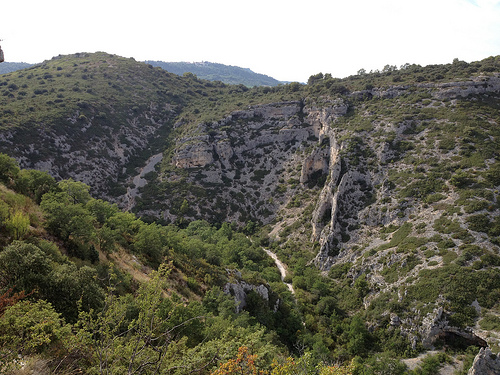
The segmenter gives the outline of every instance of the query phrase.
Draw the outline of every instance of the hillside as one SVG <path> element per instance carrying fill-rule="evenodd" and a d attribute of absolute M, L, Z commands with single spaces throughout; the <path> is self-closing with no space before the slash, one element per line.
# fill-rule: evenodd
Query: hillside
<path fill-rule="evenodd" d="M 393 373 L 405 373 L 405 363 L 398 361 L 428 350 L 441 350 L 423 361 L 426 365 L 459 367 L 483 347 L 500 350 L 500 154 L 500 57 L 467 64 L 457 60 L 448 65 L 385 67 L 383 71 L 340 79 L 321 73 L 311 76 L 306 86 L 295 83 L 273 87 L 248 88 L 204 80 L 192 75 L 179 76 L 134 60 L 100 53 L 60 56 L 38 66 L 0 76 L 0 150 L 16 159 L 22 167 L 45 170 L 57 180 L 72 178 L 87 183 L 94 198 L 106 198 L 144 220 L 119 236 L 124 253 L 112 245 L 115 259 L 129 259 L 132 252 L 155 269 L 165 256 L 182 269 L 194 295 L 185 295 L 186 302 L 209 298 L 207 291 L 216 286 L 250 301 L 243 310 L 272 337 L 273 352 L 299 357 L 308 352 L 317 363 L 352 362 L 369 375 L 392 365 Z M 86 250 L 72 255 L 90 261 L 106 250 L 106 228 L 117 231 L 116 205 L 109 218 L 99 219 L 98 211 L 92 211 L 96 236 L 80 237 L 70 231 L 60 239 L 70 254 L 75 240 Z M 295 293 L 293 298 L 260 246 L 271 249 L 289 270 L 285 280 L 292 283 Z M 148 244 L 147 223 L 159 231 L 157 247 Z M 58 225 L 40 224 L 53 235 L 61 236 Z M 197 275 L 195 262 L 214 270 Z M 197 339 L 187 334 L 192 349 Z M 255 345 L 263 350 L 263 335 Z M 122 267 L 131 272 L 130 262 Z M 278 323 L 285 320 L 289 330 Z"/>
<path fill-rule="evenodd" d="M 195 74 L 198 78 L 211 81 L 219 81 L 227 84 L 231 84 L 235 85 L 242 84 L 248 87 L 259 86 L 276 86 L 283 83 L 273 78 L 263 74 L 256 73 L 247 68 L 243 68 L 216 63 L 204 62 L 195 63 L 181 62 L 169 62 L 146 60 L 146 64 L 161 68 L 170 72 L 181 76 L 187 73 Z M 0 74 L 4 74 L 28 68 L 34 65 L 27 63 L 5 62 L 0 65 Z"/>
<path fill-rule="evenodd" d="M 276 86 L 283 82 L 263 74 L 256 73 L 248 69 L 216 63 L 206 62 L 196 62 L 194 63 L 182 62 L 144 61 L 146 63 L 156 67 L 160 67 L 172 73 L 179 75 L 183 75 L 186 73 L 191 73 L 195 75 L 199 78 L 211 81 L 220 81 L 229 84 L 242 84 L 249 87 L 258 86 Z"/>

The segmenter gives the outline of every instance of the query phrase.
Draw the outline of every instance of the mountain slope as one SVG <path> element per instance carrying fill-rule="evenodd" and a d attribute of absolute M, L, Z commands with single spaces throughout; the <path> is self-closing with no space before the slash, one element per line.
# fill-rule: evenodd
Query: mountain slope
<path fill-rule="evenodd" d="M 359 87 L 358 77 L 340 82 L 328 77 L 318 77 L 309 86 L 304 99 L 255 106 L 235 112 L 220 120 L 198 125 L 196 136 L 178 138 L 174 149 L 144 188 L 136 210 L 168 221 L 203 217 L 216 221 L 259 222 L 268 225 L 271 243 L 287 263 L 297 261 L 297 251 L 339 281 L 341 304 L 346 310 L 357 310 L 363 305 L 372 324 L 383 325 L 385 315 L 415 345 L 422 343 L 429 348 L 441 339 L 449 346 L 455 336 L 471 344 L 483 346 L 487 337 L 491 345 L 498 345 L 499 334 L 483 331 L 482 319 L 498 314 L 499 246 L 499 123 L 500 83 L 499 74 L 487 69 L 467 78 L 458 76 L 458 81 L 424 82 L 425 78 L 403 84 L 375 87 L 367 83 L 364 90 L 350 90 L 348 86 Z M 357 299 L 347 296 L 355 285 L 365 285 Z M 412 72 L 399 72 L 398 82 L 411 78 Z M 301 271 L 296 272 L 293 282 L 300 285 Z M 457 67 L 440 67 L 444 74 Z M 385 74 L 373 79 L 385 80 L 391 75 Z M 474 335 L 467 330 L 475 326 Z M 424 68 L 419 74 L 428 74 Z"/>
<path fill-rule="evenodd" d="M 135 61 L 101 53 L 57 57 L 32 68 L 2 75 L 0 85 L 3 94 L 1 100 L 3 112 L 0 122 L 2 130 L 2 150 L 18 158 L 23 166 L 50 171 L 57 178 L 71 177 L 91 184 L 98 195 L 108 190 L 123 172 L 143 151 L 151 153 L 155 151 L 155 139 L 165 138 L 172 128 L 174 119 L 181 113 L 186 102 L 207 94 L 201 91 L 197 83 Z M 217 85 L 211 85 L 213 90 L 218 89 Z"/>

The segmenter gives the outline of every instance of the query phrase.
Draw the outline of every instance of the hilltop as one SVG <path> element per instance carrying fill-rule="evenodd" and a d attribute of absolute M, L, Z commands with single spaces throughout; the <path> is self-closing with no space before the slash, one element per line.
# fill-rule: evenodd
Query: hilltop
<path fill-rule="evenodd" d="M 192 74 L 180 76 L 147 64 L 103 53 L 60 56 L 40 65 L 0 76 L 0 150 L 16 159 L 22 167 L 46 171 L 57 180 L 72 178 L 87 183 L 94 198 L 104 198 L 133 213 L 162 232 L 157 250 L 152 254 L 135 244 L 139 232 L 124 233 L 125 242 L 154 268 L 163 256 L 174 260 L 184 256 L 212 266 L 220 272 L 214 285 L 214 273 L 194 276 L 193 288 L 202 299 L 213 286 L 225 287 L 228 294 L 248 296 L 251 302 L 243 309 L 277 337 L 275 342 L 293 352 L 299 343 L 318 361 L 348 361 L 355 357 L 374 371 L 377 362 L 388 364 L 390 358 L 415 357 L 419 351 L 443 349 L 443 357 L 428 357 L 440 363 L 459 359 L 488 346 L 498 353 L 500 341 L 499 303 L 500 287 L 500 138 L 500 57 L 493 57 L 469 64 L 458 60 L 446 65 L 390 67 L 341 79 L 322 73 L 312 75 L 306 85 L 293 83 L 272 87 L 248 87 L 204 80 Z M 292 299 L 263 250 L 240 234 L 252 235 L 252 242 L 274 251 L 290 272 L 284 281 L 291 282 L 296 293 Z M 292 320 L 295 331 L 283 331 L 272 312 L 276 299 L 287 300 L 280 317 Z M 87 239 L 100 255 L 107 243 L 91 236 Z M 224 247 L 231 238 L 237 238 L 237 256 Z M 87 247 L 82 258 L 90 259 L 93 247 Z M 184 243 L 185 238 L 196 239 L 195 243 Z"/>
<path fill-rule="evenodd" d="M 211 81 L 219 81 L 228 84 L 236 85 L 241 84 L 248 87 L 259 86 L 276 86 L 284 83 L 266 75 L 253 72 L 251 69 L 232 66 L 217 63 L 205 62 L 190 63 L 186 62 L 169 62 L 148 60 L 144 63 L 158 67 L 181 76 L 187 73 L 195 74 L 198 78 Z M 28 68 L 34 65 L 27 63 L 5 62 L 0 65 L 0 74 L 10 73 L 15 71 Z"/>

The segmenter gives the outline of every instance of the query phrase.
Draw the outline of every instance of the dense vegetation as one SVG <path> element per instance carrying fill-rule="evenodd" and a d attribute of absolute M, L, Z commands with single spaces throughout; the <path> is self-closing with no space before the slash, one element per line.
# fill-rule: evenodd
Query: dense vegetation
<path fill-rule="evenodd" d="M 29 367 L 43 366 L 57 373 L 158 373 L 387 374 L 433 374 L 456 358 L 463 362 L 463 374 L 484 341 L 444 336 L 431 344 L 441 352 L 427 357 L 411 372 L 402 361 L 425 351 L 421 326 L 440 312 L 449 325 L 467 333 L 473 327 L 488 331 L 488 344 L 498 352 L 500 279 L 499 162 L 498 93 L 450 99 L 436 99 L 437 84 L 498 75 L 500 68 L 498 57 L 469 64 L 455 60 L 452 64 L 423 67 L 410 64 L 340 79 L 321 73 L 310 77 L 307 86 L 295 83 L 273 87 L 249 87 L 206 81 L 189 74 L 180 77 L 132 60 L 100 53 L 60 56 L 38 66 L 0 76 L 2 149 L 22 162 L 55 159 L 61 164 L 57 177 L 34 169 L 20 169 L 15 159 L 0 153 L 0 371 L 18 371 L 19 359 Z M 174 167 L 172 161 L 179 144 L 192 144 L 199 138 L 238 143 L 245 135 L 241 129 L 258 123 L 259 115 L 234 117 L 220 128 L 217 122 L 232 113 L 265 104 L 292 101 L 301 109 L 293 120 L 298 128 L 307 128 L 305 107 L 328 110 L 332 103 L 345 105 L 346 113 L 328 124 L 335 137 L 319 140 L 315 135 L 289 144 L 266 144 L 262 155 L 270 156 L 275 148 L 293 152 L 276 172 L 249 157 L 235 168 L 251 170 L 247 185 L 236 191 L 239 174 L 205 185 L 200 182 L 210 170 Z M 330 186 L 332 175 L 317 170 L 306 183 L 300 183 L 301 161 L 333 146 L 332 138 L 339 144 L 338 179 L 356 172 L 358 177 L 340 199 L 336 213 L 326 209 L 316 224 L 311 221 L 316 202 L 327 187 L 338 193 L 341 185 Z M 119 178 L 102 191 L 70 178 L 73 168 L 63 169 L 73 159 L 82 158 L 81 169 L 91 160 L 108 160 L 106 152 L 118 143 L 125 144 Z M 163 161 L 146 178 L 149 183 L 141 189 L 135 208 L 142 218 L 100 198 L 119 196 L 128 190 L 125 182 L 150 155 L 163 151 Z M 285 281 L 293 284 L 294 294 L 290 292 L 263 246 L 274 251 L 289 266 Z M 312 238 L 313 226 L 333 229 L 328 249 Z M 321 270 L 314 264 L 316 255 L 323 250 L 333 263 Z M 222 212 L 226 209 L 241 213 L 239 220 L 228 224 Z M 270 199 L 256 189 L 274 177 Z M 173 214 L 172 220 L 160 219 L 153 212 L 158 207 Z M 28 145 L 41 137 L 47 142 L 32 154 Z M 245 288 L 245 302 L 239 305 L 235 298 L 237 288 Z M 217 195 L 229 187 L 234 188 L 230 202 Z"/>
<path fill-rule="evenodd" d="M 69 179 L 57 182 L 46 173 L 33 170 L 19 170 L 14 160 L 1 154 L 2 249 L 0 253 L 0 279 L 2 291 L 0 298 L 0 355 L 3 371 L 15 366 L 13 360 L 20 354 L 30 361 L 48 357 L 45 365 L 69 373 L 80 367 L 90 373 L 105 371 L 124 373 L 163 371 L 178 373 L 214 370 L 217 365 L 237 356 L 238 348 L 249 347 L 258 358 L 258 368 L 267 369 L 273 360 L 283 360 L 289 351 L 299 355 L 304 352 L 294 347 L 299 338 L 315 341 L 309 332 L 302 332 L 302 315 L 293 298 L 280 281 L 278 272 L 262 249 L 228 224 L 216 228 L 203 221 L 192 222 L 184 229 L 145 223 L 132 214 L 121 212 L 115 205 L 90 197 L 87 185 Z M 249 293 L 244 310 L 236 314 L 235 298 L 222 292 L 225 282 L 245 280 L 256 285 L 264 283 L 269 291 L 267 300 L 255 292 Z M 304 359 L 312 369 L 318 361 L 328 359 L 327 351 L 320 351 Z M 367 331 L 358 319 L 356 330 Z M 334 308 L 334 301 L 326 302 L 325 307 Z M 158 270 L 145 273 L 149 266 Z M 125 253 L 133 260 L 127 264 Z"/>

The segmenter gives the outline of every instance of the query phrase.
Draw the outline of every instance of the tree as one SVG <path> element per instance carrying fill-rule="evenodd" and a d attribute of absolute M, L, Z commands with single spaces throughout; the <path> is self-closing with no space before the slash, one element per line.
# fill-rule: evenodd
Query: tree
<path fill-rule="evenodd" d="M 268 372 L 264 370 L 259 370 L 256 365 L 257 355 L 253 355 L 249 353 L 248 347 L 243 346 L 238 349 L 238 353 L 236 357 L 228 360 L 227 362 L 220 364 L 219 368 L 212 372 L 211 375 L 231 375 L 235 374 L 242 375 L 261 375 L 268 374 Z"/>
<path fill-rule="evenodd" d="M 15 365 L 14 358 L 17 358 L 18 354 L 26 355 L 43 353 L 58 345 L 62 345 L 65 339 L 70 333 L 70 328 L 65 323 L 58 313 L 54 309 L 51 304 L 43 300 L 36 301 L 38 302 L 25 301 L 21 301 L 11 306 L 7 307 L 3 315 L 0 319 L 0 368 L 4 368 L 10 365 Z"/>
<path fill-rule="evenodd" d="M 140 227 L 138 232 L 135 237 L 134 248 L 137 253 L 145 255 L 149 261 L 157 265 L 161 262 L 161 259 L 163 254 L 164 238 L 163 240 L 162 230 L 161 226 L 154 223 L 148 224 L 143 223 Z"/>
<path fill-rule="evenodd" d="M 11 183 L 17 176 L 19 172 L 19 168 L 16 160 L 3 153 L 0 153 L 0 182 L 7 184 Z"/>
<path fill-rule="evenodd" d="M 97 279 L 97 272 L 93 267 L 85 266 L 79 268 L 73 263 L 69 264 L 60 264 L 55 266 L 48 276 L 49 281 L 46 289 L 40 290 L 41 297 L 52 303 L 52 304 L 58 312 L 62 314 L 66 320 L 71 323 L 75 323 L 78 319 L 79 311 L 88 311 L 102 308 L 105 296 L 103 290 L 99 285 Z"/>
<path fill-rule="evenodd" d="M 119 212 L 119 209 L 117 205 L 104 201 L 100 199 L 90 199 L 85 206 L 89 211 L 96 219 L 99 224 L 102 225 L 111 217 Z"/>
<path fill-rule="evenodd" d="M 9 288 L 2 294 L 0 294 L 0 317 L 2 317 L 6 308 L 15 304 L 19 301 L 27 297 L 26 293 L 24 291 L 18 292 L 13 292 L 13 288 Z"/>
<path fill-rule="evenodd" d="M 21 211 L 15 211 L 9 218 L 5 219 L 4 224 L 6 228 L 10 233 L 15 240 L 18 240 L 24 236 L 28 231 L 30 224 L 30 220 L 29 216 Z"/>
<path fill-rule="evenodd" d="M 366 355 L 369 349 L 370 335 L 363 322 L 361 318 L 357 315 L 352 317 L 349 327 L 348 335 L 347 350 L 353 355 Z"/>
<path fill-rule="evenodd" d="M 393 65 L 386 64 L 388 65 L 385 65 L 382 72 L 385 73 L 392 72 L 397 70 L 397 66 Z"/>
<path fill-rule="evenodd" d="M 91 371 L 102 374 L 106 373 L 133 374 L 148 374 L 159 373 L 165 370 L 165 360 L 169 346 L 173 341 L 173 333 L 179 326 L 170 327 L 165 329 L 164 320 L 159 313 L 166 287 L 165 281 L 171 269 L 171 264 L 162 263 L 158 270 L 151 273 L 151 280 L 141 285 L 134 300 L 127 297 L 117 297 L 114 293 L 114 286 L 110 284 L 104 306 L 100 311 L 80 312 L 79 327 L 77 334 L 83 350 L 88 351 L 91 356 Z M 128 314 L 130 303 L 135 303 L 136 312 L 131 318 Z M 192 319 L 199 319 L 202 317 L 196 317 Z"/>
<path fill-rule="evenodd" d="M 328 366 L 324 365 L 320 366 L 319 371 L 319 375 L 350 375 L 354 374 L 355 366 L 353 361 L 352 361 L 347 365 L 338 365 Z"/>
<path fill-rule="evenodd" d="M 134 241 L 133 239 L 139 230 L 141 225 L 141 221 L 137 219 L 133 213 L 127 212 L 122 212 L 120 211 L 115 214 L 107 219 L 106 224 L 113 232 L 116 241 L 123 245 L 127 245 Z"/>
<path fill-rule="evenodd" d="M 184 215 L 188 212 L 189 208 L 189 204 L 187 200 L 185 199 L 184 199 L 180 207 L 179 212 L 180 215 Z"/>
<path fill-rule="evenodd" d="M 95 232 L 94 227 L 95 217 L 80 203 L 73 203 L 79 200 L 71 197 L 68 193 L 64 192 L 56 193 L 52 192 L 44 195 L 41 202 L 40 206 L 44 212 L 46 217 L 46 226 L 49 231 L 58 236 L 69 245 L 78 248 L 78 247 L 87 248 L 95 237 Z"/>
<path fill-rule="evenodd" d="M 300 357 L 295 359 L 291 357 L 286 358 L 286 360 L 282 363 L 278 363 L 275 359 L 272 365 L 271 375 L 302 375 L 316 374 L 318 368 L 317 364 L 313 359 L 311 352 L 306 352 Z"/>
<path fill-rule="evenodd" d="M 307 83 L 309 85 L 313 85 L 319 81 L 323 80 L 324 76 L 323 73 L 318 73 L 318 74 L 310 76 Z"/>
<path fill-rule="evenodd" d="M 57 185 L 61 191 L 65 192 L 70 199 L 71 202 L 75 204 L 79 203 L 86 204 L 91 198 L 89 191 L 90 191 L 90 187 L 82 182 L 73 180 L 69 179 L 60 181 Z"/>
<path fill-rule="evenodd" d="M 35 170 L 31 170 L 21 169 L 16 179 L 15 184 L 15 190 L 22 194 L 30 197 L 34 200 L 39 204 L 41 201 L 42 196 L 52 190 L 56 187 L 56 182 L 54 178 L 47 173 L 42 171 Z"/>
<path fill-rule="evenodd" d="M 15 287 L 19 291 L 24 290 L 30 292 L 36 289 L 38 290 L 46 288 L 48 281 L 48 275 L 52 269 L 50 260 L 46 254 L 36 246 L 22 241 L 15 241 L 0 252 L 0 286 L 5 287 Z"/>

